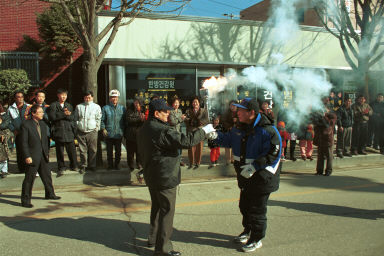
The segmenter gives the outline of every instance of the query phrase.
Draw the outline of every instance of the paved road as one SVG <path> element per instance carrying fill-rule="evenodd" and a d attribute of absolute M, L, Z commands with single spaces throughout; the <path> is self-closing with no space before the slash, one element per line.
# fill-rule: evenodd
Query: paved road
<path fill-rule="evenodd" d="M 271 256 L 280 255 L 384 255 L 384 169 L 382 165 L 340 169 L 332 177 L 321 177 L 303 172 L 282 175 L 280 190 L 271 196 L 268 213 L 269 223 L 266 237 L 263 241 L 263 247 L 253 254 Z M 0 193 L 0 255 L 8 255 L 152 255 L 152 250 L 145 248 L 148 226 L 150 203 L 147 188 L 138 186 L 130 187 L 103 187 L 80 185 L 59 188 L 56 193 L 64 198 L 59 201 L 43 201 L 44 192 L 40 190 L 34 191 L 33 209 L 19 208 L 19 192 L 12 191 Z M 240 255 L 239 248 L 230 241 L 241 231 L 241 218 L 238 208 L 238 189 L 233 178 L 204 182 L 197 179 L 181 185 L 178 194 L 173 240 L 175 249 L 182 251 L 183 255 Z"/>

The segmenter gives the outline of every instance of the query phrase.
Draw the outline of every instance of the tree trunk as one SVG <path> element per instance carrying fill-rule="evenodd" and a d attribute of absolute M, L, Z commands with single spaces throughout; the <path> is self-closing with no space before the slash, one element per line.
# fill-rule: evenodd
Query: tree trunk
<path fill-rule="evenodd" d="M 96 52 L 91 50 L 84 50 L 83 61 L 82 65 L 83 73 L 83 86 L 82 86 L 84 91 L 89 90 L 91 90 L 93 93 L 94 102 L 98 103 L 97 102 L 97 78 L 98 68 L 96 62 Z"/>

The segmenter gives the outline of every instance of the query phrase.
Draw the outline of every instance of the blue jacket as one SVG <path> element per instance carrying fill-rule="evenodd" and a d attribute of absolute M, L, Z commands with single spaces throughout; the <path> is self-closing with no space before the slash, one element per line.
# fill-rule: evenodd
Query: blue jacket
<path fill-rule="evenodd" d="M 21 129 L 21 125 L 24 120 L 25 122 L 25 112 L 29 104 L 25 103 L 24 104 L 21 110 L 21 114 L 16 105 L 16 103 L 13 103 L 8 109 L 7 113 L 8 115 L 11 119 L 11 123 L 9 125 L 9 129 L 13 132 L 22 130 Z"/>
<path fill-rule="evenodd" d="M 229 132 L 225 133 L 218 132 L 218 137 L 216 141 L 219 145 L 232 148 L 235 162 L 233 163 L 237 174 L 238 184 L 241 189 L 250 193 L 270 193 L 277 190 L 279 186 L 279 181 L 281 166 L 280 158 L 281 156 L 282 141 L 279 133 L 276 127 L 272 125 L 271 120 L 265 115 L 260 113 L 257 117 L 252 125 L 241 124 L 240 126 L 232 128 Z M 240 175 L 242 169 L 240 167 L 247 164 L 251 164 L 255 167 L 256 172 L 252 177 L 248 179 Z"/>
<path fill-rule="evenodd" d="M 114 139 L 122 138 L 124 134 L 125 124 L 125 120 L 126 108 L 118 103 L 116 107 L 112 104 L 111 104 L 104 106 L 102 109 L 102 115 L 100 128 L 102 129 L 106 129 L 108 133 L 108 138 L 116 138 Z"/>

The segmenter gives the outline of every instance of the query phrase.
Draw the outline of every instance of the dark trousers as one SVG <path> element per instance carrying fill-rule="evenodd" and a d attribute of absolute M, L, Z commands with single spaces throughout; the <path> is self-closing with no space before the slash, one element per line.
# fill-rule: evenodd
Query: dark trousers
<path fill-rule="evenodd" d="M 337 136 L 337 147 L 336 149 L 337 153 L 341 154 L 345 153 L 350 152 L 351 148 L 352 131 L 352 127 L 344 127 L 342 132 L 341 129 L 338 129 Z"/>
<path fill-rule="evenodd" d="M 171 189 L 161 190 L 153 189 L 149 188 L 152 203 L 151 207 L 150 222 L 150 229 L 148 241 L 151 244 L 155 244 L 155 252 L 161 252 L 165 253 L 173 250 L 172 243 L 170 239 L 173 231 L 173 221 L 175 212 L 176 192 L 177 187 Z"/>
<path fill-rule="evenodd" d="M 25 173 L 26 169 L 27 168 L 25 163 L 25 159 L 23 159 L 22 152 L 22 137 L 20 133 L 19 134 L 15 136 L 16 152 L 17 159 L 17 163 L 18 169 L 20 173 Z"/>
<path fill-rule="evenodd" d="M 293 159 L 295 155 L 295 151 L 296 141 L 297 140 L 286 140 L 286 144 L 288 145 L 288 141 L 289 141 L 290 146 L 289 147 L 290 155 L 290 159 Z M 285 147 L 284 150 L 284 156 L 287 156 L 287 147 Z"/>
<path fill-rule="evenodd" d="M 368 132 L 368 123 L 354 123 L 353 125 L 352 144 L 352 149 L 353 151 L 356 150 L 360 152 L 364 150 L 365 150 L 367 140 Z"/>
<path fill-rule="evenodd" d="M 73 169 L 78 167 L 77 160 L 76 152 L 76 148 L 74 142 L 63 142 L 55 141 L 56 151 L 57 162 L 59 170 L 63 170 L 65 168 L 64 155 L 64 147 L 66 151 L 68 156 L 68 157 L 70 161 L 70 168 Z"/>
<path fill-rule="evenodd" d="M 316 172 L 319 174 L 323 174 L 324 170 L 324 162 L 326 159 L 326 166 L 325 173 L 332 173 L 333 155 L 333 146 L 326 146 L 320 145 L 318 148 L 318 156 L 317 161 Z"/>
<path fill-rule="evenodd" d="M 48 168 L 48 164 L 47 162 L 43 157 L 40 162 L 39 166 L 32 166 L 26 165 L 27 167 L 25 174 L 25 177 L 22 185 L 21 202 L 24 203 L 30 203 L 32 195 L 32 190 L 37 171 L 44 185 L 45 191 L 45 196 L 48 197 L 53 196 L 55 195 L 54 190 L 52 183 L 51 173 L 49 169 Z"/>
<path fill-rule="evenodd" d="M 137 143 L 134 141 L 130 141 L 126 140 L 127 161 L 127 162 L 130 169 L 134 169 L 134 157 L 136 153 L 136 164 L 139 169 L 142 167 L 140 159 L 137 153 Z"/>
<path fill-rule="evenodd" d="M 113 147 L 115 150 L 115 165 L 117 165 L 120 163 L 121 157 L 121 148 L 122 138 L 114 139 L 116 138 L 106 138 L 107 153 L 107 157 L 108 167 L 113 167 Z"/>
<path fill-rule="evenodd" d="M 256 194 L 247 192 L 243 190 L 240 193 L 240 198 L 239 205 L 240 211 L 243 217 L 242 224 L 245 230 L 251 231 L 250 239 L 254 241 L 258 241 L 264 238 L 265 236 L 267 225 L 267 215 L 266 217 L 267 209 L 267 204 L 270 194 L 271 193 Z"/>

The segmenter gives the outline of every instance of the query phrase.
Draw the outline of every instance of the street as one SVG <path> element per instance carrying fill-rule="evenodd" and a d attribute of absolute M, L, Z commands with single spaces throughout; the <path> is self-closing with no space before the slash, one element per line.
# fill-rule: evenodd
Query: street
<path fill-rule="evenodd" d="M 57 188 L 56 193 L 63 198 L 57 202 L 44 200 L 44 190 L 34 189 L 32 203 L 35 207 L 31 209 L 20 208 L 20 192 L 16 190 L 0 194 L 0 254 L 9 256 L 20 255 L 152 255 L 153 249 L 146 248 L 146 238 L 149 227 L 150 198 L 146 186 L 104 186 L 77 185 Z M 270 256 L 279 255 L 384 255 L 384 170 L 381 164 L 362 167 L 340 169 L 329 177 L 315 176 L 311 173 L 299 172 L 281 175 L 280 190 L 272 195 L 269 202 L 267 235 L 263 242 L 263 247 L 253 254 Z M 181 251 L 183 255 L 241 255 L 240 247 L 232 242 L 233 237 L 242 231 L 241 216 L 238 207 L 239 190 L 235 178 L 222 178 L 209 181 L 199 180 L 190 180 L 180 185 L 178 193 L 173 238 L 175 250 Z"/>

